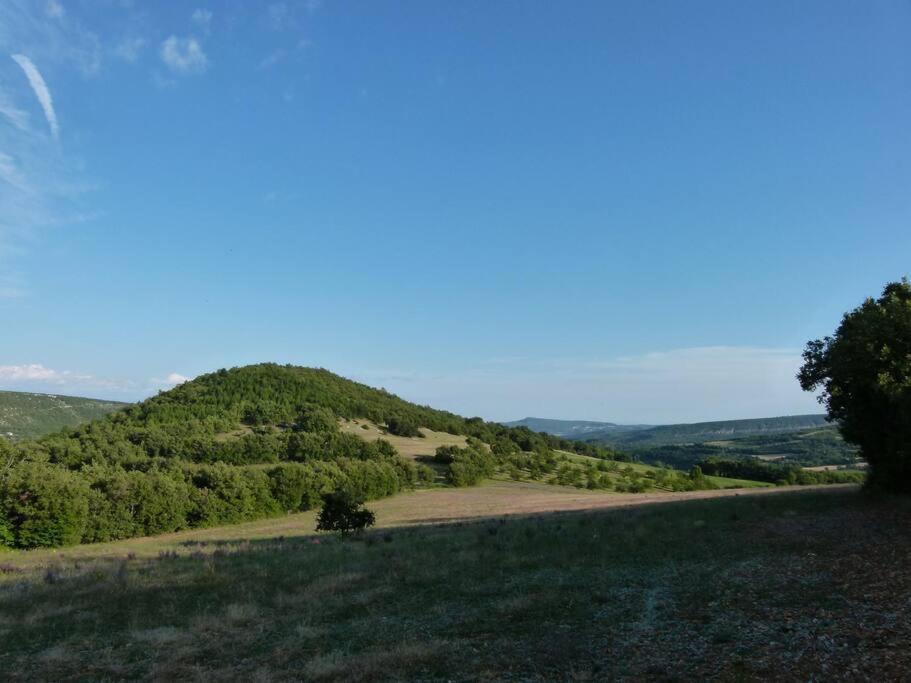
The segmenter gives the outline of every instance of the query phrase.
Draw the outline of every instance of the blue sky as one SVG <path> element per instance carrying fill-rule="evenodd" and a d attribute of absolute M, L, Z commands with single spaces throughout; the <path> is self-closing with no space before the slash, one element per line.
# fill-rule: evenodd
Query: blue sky
<path fill-rule="evenodd" d="M 832 331 L 844 311 L 911 270 L 911 6 L 906 2 L 316 2 L 154 2 L 5 0 L 0 7 L 0 388 L 137 399 L 211 369 L 269 360 L 321 366 L 436 406 L 496 420 L 538 416 L 641 422 L 691 421 L 814 412 L 819 408 L 792 380 L 804 342 Z"/>

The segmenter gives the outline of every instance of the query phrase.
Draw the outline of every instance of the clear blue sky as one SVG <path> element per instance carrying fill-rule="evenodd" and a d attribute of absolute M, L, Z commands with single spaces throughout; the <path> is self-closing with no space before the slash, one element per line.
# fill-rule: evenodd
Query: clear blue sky
<path fill-rule="evenodd" d="M 792 380 L 805 341 L 832 332 L 842 312 L 911 270 L 911 5 L 907 2 L 331 2 L 167 2 L 3 0 L 0 11 L 0 387 L 140 399 L 178 380 L 218 368 L 267 360 L 322 366 L 423 402 L 495 420 L 537 415 L 656 423 L 818 411 Z"/>

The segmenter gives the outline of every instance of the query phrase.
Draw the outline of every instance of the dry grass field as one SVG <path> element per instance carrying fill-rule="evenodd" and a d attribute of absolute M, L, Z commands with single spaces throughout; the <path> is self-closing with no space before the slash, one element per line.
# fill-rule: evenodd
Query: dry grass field
<path fill-rule="evenodd" d="M 362 419 L 340 420 L 340 430 L 353 434 L 368 441 L 372 441 L 382 438 L 391 443 L 401 455 L 413 459 L 424 457 L 432 457 L 438 447 L 452 445 L 462 447 L 466 446 L 466 437 L 442 432 L 438 432 L 425 428 L 419 428 L 424 437 L 403 437 L 386 433 L 383 429 L 372 422 Z"/>
<path fill-rule="evenodd" d="M 254 540 L 251 524 L 170 538 L 177 550 L 149 556 L 127 553 L 128 541 L 108 559 L 77 559 L 66 550 L 49 563 L 20 565 L 17 554 L 0 559 L 7 580 L 0 584 L 0 656 L 5 680 L 226 680 L 230 681 L 365 680 L 900 680 L 911 664 L 909 506 L 902 500 L 872 500 L 849 488 L 827 487 L 817 490 L 755 490 L 748 493 L 706 492 L 661 504 L 492 517 L 435 525 L 389 526 L 349 540 L 304 533 L 302 514 L 300 534 Z M 436 490 L 376 503 L 385 525 L 421 503 L 430 505 L 429 515 L 453 511 Z M 464 491 L 480 506 L 485 494 L 503 496 L 498 484 Z M 528 503 L 553 488 L 513 490 Z"/>
<path fill-rule="evenodd" d="M 733 496 L 772 494 L 793 489 L 807 490 L 820 487 L 786 487 L 665 493 L 661 492 L 630 494 L 599 492 L 532 482 L 490 481 L 480 486 L 465 488 L 433 488 L 416 490 L 367 503 L 376 514 L 378 527 L 382 528 L 455 522 L 481 518 L 497 518 L 502 516 L 616 508 Z M 230 525 L 58 549 L 0 552 L 0 563 L 11 569 L 32 569 L 50 566 L 68 566 L 99 560 L 104 561 L 126 557 L 151 558 L 164 553 L 188 554 L 198 551 L 201 544 L 252 542 L 285 537 L 314 535 L 316 511 L 309 511 L 280 517 Z M 15 570 L 0 576 L 0 581 L 15 576 Z"/>

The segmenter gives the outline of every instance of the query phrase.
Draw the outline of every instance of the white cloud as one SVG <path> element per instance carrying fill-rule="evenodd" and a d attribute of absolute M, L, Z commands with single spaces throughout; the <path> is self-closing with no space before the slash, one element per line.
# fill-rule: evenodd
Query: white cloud
<path fill-rule="evenodd" d="M 65 15 L 65 10 L 61 3 L 57 0 L 48 0 L 46 7 L 46 13 L 48 17 L 55 19 L 60 19 Z"/>
<path fill-rule="evenodd" d="M 162 43 L 160 53 L 162 61 L 174 72 L 186 75 L 204 73 L 209 65 L 209 61 L 198 41 L 194 37 L 182 38 L 172 35 Z"/>
<path fill-rule="evenodd" d="M 141 51 L 147 43 L 144 39 L 136 37 L 122 39 L 115 47 L 113 51 L 116 56 L 125 61 L 134 64 L 137 60 Z"/>
<path fill-rule="evenodd" d="M 202 8 L 198 8 L 191 14 L 191 21 L 200 27 L 207 35 L 210 31 L 211 22 L 213 15 L 211 11 Z"/>
<path fill-rule="evenodd" d="M 175 385 L 184 383 L 190 380 L 190 378 L 185 376 L 178 373 L 170 373 L 166 379 L 166 383 L 171 385 Z"/>
<path fill-rule="evenodd" d="M 58 384 L 65 384 L 71 381 L 83 381 L 92 379 L 91 375 L 80 375 L 67 370 L 61 371 L 45 367 L 41 364 L 26 364 L 24 365 L 0 365 L 0 380 L 11 381 L 17 381 L 40 382 Z"/>
<path fill-rule="evenodd" d="M 43 110 L 53 137 L 56 139 L 59 134 L 59 127 L 55 111 L 53 105 L 53 100 L 50 92 L 41 74 L 37 68 L 27 56 L 20 54 L 15 54 L 10 56 L 21 68 L 25 74 L 31 87 Z"/>

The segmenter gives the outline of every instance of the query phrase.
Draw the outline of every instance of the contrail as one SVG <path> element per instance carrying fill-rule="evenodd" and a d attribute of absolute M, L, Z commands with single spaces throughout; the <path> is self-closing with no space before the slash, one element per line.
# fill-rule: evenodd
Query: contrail
<path fill-rule="evenodd" d="M 59 128 L 56 115 L 53 106 L 52 96 L 42 76 L 35 65 L 27 56 L 20 54 L 15 54 L 10 56 L 23 70 L 28 80 L 30 85 L 42 107 L 53 137 L 57 140 L 59 132 Z"/>

